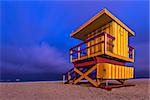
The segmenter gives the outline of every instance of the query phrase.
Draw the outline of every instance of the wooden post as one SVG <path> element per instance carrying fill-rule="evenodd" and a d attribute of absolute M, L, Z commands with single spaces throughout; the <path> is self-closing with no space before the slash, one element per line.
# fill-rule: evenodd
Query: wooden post
<path fill-rule="evenodd" d="M 132 49 L 132 59 L 134 59 L 134 49 Z"/>
<path fill-rule="evenodd" d="M 63 83 L 65 83 L 65 75 L 63 75 Z"/>
<path fill-rule="evenodd" d="M 107 50 L 107 34 L 105 32 L 104 37 L 104 52 L 108 51 Z"/>
<path fill-rule="evenodd" d="M 77 80 L 76 79 L 77 74 L 78 73 L 74 72 L 74 77 L 73 81 Z"/>
<path fill-rule="evenodd" d="M 70 81 L 71 80 L 70 71 L 68 73 L 68 81 Z"/>
<path fill-rule="evenodd" d="M 80 54 L 80 45 L 78 48 L 78 58 L 79 60 L 81 55 Z"/>

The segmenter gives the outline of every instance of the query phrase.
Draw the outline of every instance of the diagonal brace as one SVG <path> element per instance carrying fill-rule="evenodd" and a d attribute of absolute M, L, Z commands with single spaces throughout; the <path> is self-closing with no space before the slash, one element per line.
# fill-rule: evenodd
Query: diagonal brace
<path fill-rule="evenodd" d="M 88 76 L 86 75 L 88 75 L 94 70 L 98 67 L 96 65 L 94 66 L 88 70 L 88 71 L 84 73 L 79 70 L 80 69 L 74 68 L 74 71 L 81 75 L 79 78 L 74 81 L 74 85 L 75 84 L 79 82 L 84 78 L 86 79 L 92 84 L 97 87 L 99 84 L 93 80 Z"/>

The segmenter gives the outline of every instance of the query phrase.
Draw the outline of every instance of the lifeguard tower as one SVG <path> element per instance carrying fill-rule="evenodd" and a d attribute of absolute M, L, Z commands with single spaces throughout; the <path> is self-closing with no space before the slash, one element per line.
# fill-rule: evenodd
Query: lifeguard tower
<path fill-rule="evenodd" d="M 78 39 L 83 41 L 83 42 L 75 46 L 70 49 L 70 60 L 74 65 L 74 67 L 66 73 L 64 74 L 63 78 L 66 84 L 67 83 L 78 84 L 82 79 L 86 80 L 96 87 L 100 86 L 101 84 L 102 83 L 107 81 L 108 80 L 116 80 L 123 84 L 125 80 L 130 79 L 134 77 L 134 68 L 130 66 L 131 67 L 124 65 L 129 62 L 134 62 L 134 48 L 130 46 L 129 45 L 129 37 L 130 37 L 134 36 L 134 32 L 130 29 L 123 23 L 117 18 L 111 14 L 108 10 L 104 9 L 88 21 L 72 33 L 71 32 L 71 37 Z"/>

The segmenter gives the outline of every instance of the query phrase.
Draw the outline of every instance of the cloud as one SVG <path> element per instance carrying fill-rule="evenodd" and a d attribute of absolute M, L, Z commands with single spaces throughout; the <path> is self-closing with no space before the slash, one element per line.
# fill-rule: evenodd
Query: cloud
<path fill-rule="evenodd" d="M 47 44 L 44 43 L 39 46 L 25 47 L 9 46 L 5 46 L 1 47 L 0 51 L 1 57 L 0 66 L 2 75 L 4 72 L 5 74 L 14 73 L 36 73 L 34 74 L 40 73 L 38 74 L 45 73 L 52 73 L 59 74 L 64 72 L 71 68 L 70 67 L 69 61 L 67 56 L 66 58 L 63 53 L 59 50 L 54 47 L 52 47 Z"/>

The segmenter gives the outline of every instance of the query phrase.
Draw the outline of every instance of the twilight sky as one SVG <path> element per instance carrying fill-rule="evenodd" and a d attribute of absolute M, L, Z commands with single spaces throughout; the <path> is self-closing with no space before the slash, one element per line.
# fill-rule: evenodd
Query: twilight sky
<path fill-rule="evenodd" d="M 135 0 L 131 1 L 129 0 L 108 2 L 104 1 L 89 1 L 73 1 L 69 0 L 45 1 L 34 1 L 1 1 L 0 10 L 1 8 L 0 19 L 1 26 L 0 31 L 0 58 L 1 56 L 0 65 L 1 79 L 13 80 L 14 79 L 19 78 L 27 80 L 53 80 L 60 79 L 62 73 L 70 69 L 72 65 L 69 62 L 69 48 L 75 45 L 81 41 L 70 38 L 70 33 L 77 28 L 83 24 L 100 11 L 104 8 L 106 8 L 113 14 L 122 21 L 128 26 L 136 33 L 135 37 L 130 39 L 130 45 L 135 48 L 135 62 L 133 65 L 135 68 L 135 73 L 136 77 L 148 77 L 149 63 L 149 29 L 148 0 Z"/>

